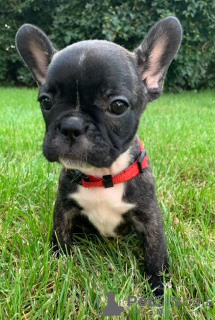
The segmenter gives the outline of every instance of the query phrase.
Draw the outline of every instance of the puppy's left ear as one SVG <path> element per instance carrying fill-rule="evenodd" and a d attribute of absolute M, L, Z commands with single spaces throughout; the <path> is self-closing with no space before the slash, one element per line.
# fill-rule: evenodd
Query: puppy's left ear
<path fill-rule="evenodd" d="M 162 92 L 163 88 L 164 80 L 167 70 L 170 64 L 180 45 L 182 36 L 182 29 L 180 23 L 177 18 L 173 17 L 168 17 L 163 19 L 158 22 L 151 28 L 141 44 L 134 52 L 137 57 L 137 61 L 139 69 L 140 69 L 141 77 L 145 84 L 147 89 L 148 100 L 151 101 L 159 97 Z"/>

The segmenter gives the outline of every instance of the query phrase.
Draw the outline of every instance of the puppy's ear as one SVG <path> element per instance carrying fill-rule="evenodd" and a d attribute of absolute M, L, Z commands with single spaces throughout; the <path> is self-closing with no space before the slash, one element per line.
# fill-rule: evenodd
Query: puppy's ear
<path fill-rule="evenodd" d="M 46 74 L 49 63 L 50 63 L 54 53 L 57 52 L 54 48 L 52 44 L 44 33 L 38 28 L 33 25 L 29 24 L 24 24 L 18 31 L 16 35 L 16 47 L 26 65 L 27 65 L 39 85 L 43 85 L 45 82 Z"/>
<path fill-rule="evenodd" d="M 148 100 L 151 101 L 159 97 L 162 91 L 165 75 L 170 64 L 180 45 L 182 36 L 182 29 L 180 23 L 177 18 L 173 17 L 168 17 L 163 19 L 158 22 L 151 28 L 141 44 L 138 48 L 134 50 L 135 55 L 137 56 L 138 66 L 140 70 L 142 80 L 143 80 L 146 86 L 148 95 Z"/>

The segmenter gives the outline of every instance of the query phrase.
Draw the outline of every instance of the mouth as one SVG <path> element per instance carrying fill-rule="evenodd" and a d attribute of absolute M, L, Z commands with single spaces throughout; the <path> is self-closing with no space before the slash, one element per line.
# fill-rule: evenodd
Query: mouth
<path fill-rule="evenodd" d="M 78 142 L 73 144 L 72 146 L 62 140 L 60 136 L 58 136 L 53 139 L 52 135 L 46 134 L 43 145 L 43 153 L 47 160 L 51 162 L 58 162 L 62 164 L 65 168 L 72 169 L 76 169 L 81 171 L 85 170 L 87 171 L 96 168 L 110 167 L 111 165 L 119 155 L 119 151 L 114 148 L 110 149 L 110 147 L 104 143 L 103 144 L 94 143 L 89 139 L 85 139 L 82 137 Z"/>
<path fill-rule="evenodd" d="M 74 153 L 70 153 L 65 156 L 60 157 L 59 160 L 59 161 L 65 168 L 70 169 L 76 169 L 82 171 L 90 170 L 94 168 L 95 167 L 91 165 L 85 161 L 78 159 L 76 155 Z"/>

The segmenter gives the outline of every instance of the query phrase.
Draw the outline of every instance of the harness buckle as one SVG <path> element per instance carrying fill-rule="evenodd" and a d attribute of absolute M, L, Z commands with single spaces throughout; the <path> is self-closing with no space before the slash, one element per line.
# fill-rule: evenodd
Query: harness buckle
<path fill-rule="evenodd" d="M 144 171 L 144 169 L 142 167 L 142 162 L 146 154 L 146 152 L 144 149 L 141 153 L 137 162 L 139 169 L 140 173 L 143 173 Z"/>
<path fill-rule="evenodd" d="M 105 188 L 109 188 L 114 186 L 113 185 L 112 175 L 105 175 L 102 177 L 103 183 Z"/>

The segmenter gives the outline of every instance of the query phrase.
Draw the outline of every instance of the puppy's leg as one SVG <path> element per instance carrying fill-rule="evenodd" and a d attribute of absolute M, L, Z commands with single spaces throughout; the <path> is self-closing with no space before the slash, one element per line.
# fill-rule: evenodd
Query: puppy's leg
<path fill-rule="evenodd" d="M 51 241 L 51 245 L 53 249 L 53 251 L 58 253 L 61 248 L 64 253 L 68 252 L 69 253 L 71 249 L 72 240 L 72 236 L 75 225 L 75 216 L 77 209 L 75 208 L 70 208 L 69 210 L 65 210 L 65 209 L 62 204 L 60 198 L 57 197 L 55 204 L 55 206 L 53 216 L 52 228 Z"/>
<path fill-rule="evenodd" d="M 165 241 L 164 236 L 162 220 L 160 212 L 157 204 L 152 211 L 152 208 L 146 212 L 137 212 L 133 217 L 133 224 L 140 238 L 141 244 L 144 254 L 144 271 L 149 279 L 148 281 L 153 291 L 155 288 L 154 294 L 157 296 L 163 296 L 163 285 L 161 276 L 161 272 L 167 267 L 167 254 Z"/>

